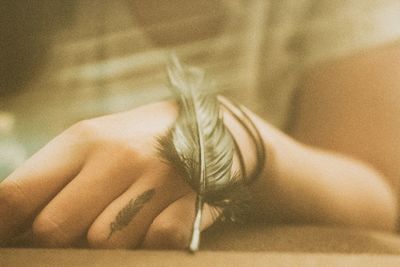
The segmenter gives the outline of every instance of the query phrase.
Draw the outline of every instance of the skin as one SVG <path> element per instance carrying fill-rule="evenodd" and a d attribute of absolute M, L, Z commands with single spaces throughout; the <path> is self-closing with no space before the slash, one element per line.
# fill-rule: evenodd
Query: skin
<path fill-rule="evenodd" d="M 38 246 L 52 247 L 85 246 L 96 248 L 129 248 L 141 246 L 149 248 L 182 248 L 188 245 L 193 220 L 195 195 L 170 166 L 161 160 L 157 154 L 155 138 L 165 133 L 177 116 L 176 105 L 171 102 L 160 102 L 125 112 L 80 122 L 54 139 L 0 184 L 0 240 L 6 243 L 28 230 L 19 240 Z M 394 44 L 367 50 L 361 53 L 317 66 L 306 73 L 295 104 L 296 110 L 289 133 L 283 133 L 255 115 L 250 114 L 264 139 L 269 157 L 262 174 L 251 189 L 256 199 L 252 208 L 255 218 L 267 222 L 314 223 L 390 231 L 394 231 L 397 214 L 396 181 L 400 174 L 399 162 L 400 158 L 400 107 L 397 102 L 400 97 L 400 45 Z M 110 235 L 110 226 L 122 209 L 141 194 L 154 188 L 155 192 L 128 225 Z M 246 157 L 246 165 L 251 169 L 255 162 L 252 143 L 236 121 L 227 114 L 225 123 L 234 133 Z M 205 205 L 202 229 L 209 227 L 214 221 L 209 207 Z"/>

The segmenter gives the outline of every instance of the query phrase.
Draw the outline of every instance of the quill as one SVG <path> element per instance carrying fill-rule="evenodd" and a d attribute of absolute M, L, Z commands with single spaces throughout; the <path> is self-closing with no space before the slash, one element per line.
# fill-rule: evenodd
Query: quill
<path fill-rule="evenodd" d="M 198 68 L 183 66 L 174 55 L 167 69 L 171 90 L 178 99 L 179 113 L 177 120 L 166 136 L 159 139 L 161 155 L 173 165 L 185 180 L 197 194 L 192 234 L 189 246 L 191 252 L 198 250 L 200 241 L 200 228 L 204 203 L 223 211 L 224 215 L 228 218 L 234 220 L 236 215 L 243 209 L 249 196 L 245 183 L 241 181 L 240 176 L 232 172 L 232 166 L 235 146 L 232 136 L 223 123 L 223 117 L 217 97 L 210 93 L 211 81 L 205 76 L 205 72 Z"/>

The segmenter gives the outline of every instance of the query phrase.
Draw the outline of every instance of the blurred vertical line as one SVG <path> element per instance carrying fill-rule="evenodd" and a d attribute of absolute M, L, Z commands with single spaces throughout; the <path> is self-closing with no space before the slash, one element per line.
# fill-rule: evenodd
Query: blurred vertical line
<path fill-rule="evenodd" d="M 245 54 L 245 67 L 243 68 L 246 72 L 247 80 L 247 84 L 248 90 L 255 90 L 257 86 L 259 78 L 260 54 L 262 47 L 263 35 L 264 27 L 266 27 L 266 18 L 267 20 L 266 12 L 268 9 L 271 1 L 259 0 L 253 0 L 248 13 L 252 15 L 248 17 L 247 24 L 244 40 L 246 53 Z M 256 99 L 250 99 L 253 102 L 257 102 Z M 251 94 L 253 98 L 255 98 L 255 94 Z"/>
<path fill-rule="evenodd" d="M 96 38 L 98 41 L 95 46 L 94 57 L 94 62 L 104 62 L 107 58 L 107 48 L 105 42 L 103 41 L 108 34 L 107 29 L 106 22 L 108 6 L 108 1 L 99 0 L 100 4 L 99 5 L 95 16 L 96 24 L 95 33 L 96 31 Z M 106 99 L 109 92 L 107 92 L 107 87 L 103 77 L 104 77 L 107 72 L 107 65 L 103 64 L 96 64 L 96 79 L 92 82 L 94 82 L 94 92 L 93 90 L 94 99 L 102 106 L 104 110 L 108 110 L 107 103 Z"/>

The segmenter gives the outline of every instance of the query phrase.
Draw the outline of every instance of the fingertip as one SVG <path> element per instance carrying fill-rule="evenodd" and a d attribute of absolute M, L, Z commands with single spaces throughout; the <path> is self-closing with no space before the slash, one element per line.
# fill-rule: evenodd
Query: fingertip
<path fill-rule="evenodd" d="M 152 223 L 146 235 L 142 245 L 143 248 L 160 249 L 182 249 L 186 248 L 189 242 L 190 236 L 190 229 L 187 228 L 187 226 L 172 219 L 159 217 Z"/>
<path fill-rule="evenodd" d="M 60 225 L 53 220 L 48 214 L 42 213 L 34 220 L 32 225 L 32 229 L 34 241 L 35 245 L 41 247 L 70 247 L 74 240 L 69 236 L 65 232 Z"/>
<path fill-rule="evenodd" d="M 117 248 L 117 245 L 112 243 L 111 240 L 110 234 L 106 234 L 102 229 L 98 229 L 97 227 L 91 227 L 88 232 L 87 235 L 87 242 L 89 247 L 92 248 L 98 249 L 107 248 Z"/>
<path fill-rule="evenodd" d="M 194 213 L 196 194 L 194 193 L 189 193 L 168 206 L 164 211 L 155 218 L 149 228 L 145 236 L 142 246 L 143 248 L 160 249 L 183 249 L 188 247 L 192 233 L 195 211 Z M 201 225 L 201 229 L 202 231 L 211 226 L 216 219 L 213 210 L 209 205 L 205 204 L 203 208 L 203 213 Z"/>

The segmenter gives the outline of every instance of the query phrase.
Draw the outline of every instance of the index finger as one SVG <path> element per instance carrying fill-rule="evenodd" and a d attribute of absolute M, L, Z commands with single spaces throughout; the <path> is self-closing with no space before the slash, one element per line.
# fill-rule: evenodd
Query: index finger
<path fill-rule="evenodd" d="M 6 243 L 7 239 L 15 235 L 18 230 L 27 220 L 31 218 L 63 188 L 80 170 L 85 158 L 85 154 L 86 146 L 76 138 L 76 134 L 67 131 L 54 139 L 29 159 L 19 168 L 8 177 L 0 183 L 0 243 Z"/>

